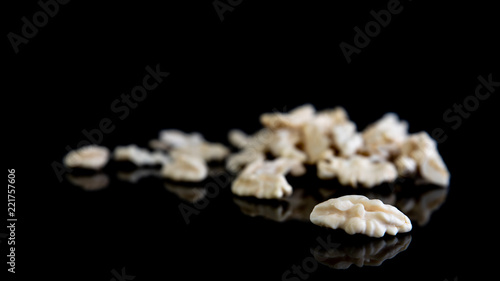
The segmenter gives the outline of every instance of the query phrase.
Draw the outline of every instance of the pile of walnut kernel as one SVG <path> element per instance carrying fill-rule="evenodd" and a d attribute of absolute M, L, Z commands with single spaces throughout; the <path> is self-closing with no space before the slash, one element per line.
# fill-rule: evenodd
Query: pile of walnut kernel
<path fill-rule="evenodd" d="M 407 122 L 399 120 L 396 114 L 388 113 L 361 132 L 357 131 L 356 124 L 350 120 L 345 110 L 338 107 L 317 112 L 312 105 L 306 104 L 287 113 L 268 113 L 261 115 L 260 121 L 265 127 L 250 136 L 238 130 L 229 131 L 229 142 L 241 150 L 229 155 L 226 161 L 226 168 L 234 172 L 243 169 L 232 185 L 232 191 L 238 195 L 254 196 L 260 198 L 278 198 L 291 194 L 292 190 L 283 176 L 288 173 L 293 176 L 299 176 L 305 173 L 306 169 L 305 165 L 316 165 L 318 177 L 322 179 L 338 178 L 340 184 L 370 188 L 385 182 L 393 182 L 399 177 L 420 177 L 430 183 L 445 187 L 449 185 L 449 173 L 437 149 L 436 142 L 425 132 L 409 134 Z M 275 157 L 272 161 L 265 158 L 267 152 Z"/>
<path fill-rule="evenodd" d="M 230 188 L 237 196 L 251 196 L 264 199 L 277 199 L 289 196 L 294 192 L 285 175 L 297 177 L 305 174 L 308 165 L 315 165 L 319 179 L 337 179 L 341 184 L 355 187 L 371 188 L 385 182 L 394 182 L 398 177 L 417 178 L 438 186 L 448 187 L 450 175 L 438 151 L 436 142 L 425 132 L 408 134 L 408 122 L 400 120 L 396 114 L 388 113 L 359 132 L 354 122 L 350 120 L 345 110 L 340 107 L 318 111 L 309 103 L 285 113 L 266 113 L 259 116 L 263 128 L 251 135 L 236 129 L 230 131 L 228 137 L 230 144 L 239 150 L 233 153 L 224 144 L 208 142 L 200 133 L 187 133 L 173 129 L 160 131 L 158 139 L 150 140 L 149 146 L 153 151 L 132 145 L 116 147 L 111 154 L 106 147 L 94 146 L 83 147 L 67 154 L 62 162 L 69 167 L 99 170 L 105 166 L 111 157 L 116 161 L 129 161 L 138 166 L 151 165 L 161 165 L 161 177 L 175 181 L 192 182 L 203 181 L 208 175 L 208 161 L 225 161 L 226 169 L 237 175 Z M 371 236 L 383 236 L 388 228 L 388 233 L 395 234 L 399 230 L 410 231 L 411 224 L 405 215 L 393 207 L 355 197 L 343 196 L 318 204 L 311 214 L 311 221 L 316 224 L 333 228 L 342 228 L 351 234 L 362 233 Z M 377 212 L 385 213 L 380 217 Z"/>

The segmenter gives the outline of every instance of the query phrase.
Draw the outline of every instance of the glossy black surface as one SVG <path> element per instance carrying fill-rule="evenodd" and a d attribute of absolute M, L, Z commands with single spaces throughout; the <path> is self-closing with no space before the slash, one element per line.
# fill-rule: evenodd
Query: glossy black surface
<path fill-rule="evenodd" d="M 298 280 L 321 280 L 325 278 L 365 278 L 412 279 L 440 276 L 444 278 L 457 272 L 457 217 L 453 215 L 458 184 L 445 189 L 434 186 L 417 185 L 411 180 L 381 185 L 369 190 L 340 186 L 336 180 L 323 181 L 316 178 L 313 166 L 307 175 L 299 178 L 288 177 L 294 189 L 293 196 L 280 200 L 263 200 L 234 196 L 230 191 L 228 173 L 214 166 L 212 176 L 200 185 L 170 182 L 157 177 L 155 169 L 120 170 L 121 166 L 111 163 L 101 174 L 70 176 L 58 188 L 60 198 L 66 198 L 56 208 L 64 209 L 64 217 L 69 218 L 64 224 L 56 225 L 54 231 L 61 236 L 52 244 L 59 254 L 73 256 L 78 253 L 77 263 L 70 259 L 61 262 L 65 268 L 85 272 L 86 276 L 95 276 L 124 264 L 127 272 L 143 278 L 181 273 L 188 279 L 216 276 L 220 278 Z M 314 205 L 327 199 L 347 194 L 361 194 L 397 206 L 411 218 L 414 226 L 410 233 L 374 238 L 357 235 L 351 236 L 340 230 L 330 230 L 318 227 L 309 222 L 309 215 Z M 433 273 L 419 272 L 419 268 L 431 268 Z M 92 257 L 83 263 L 82 257 Z"/>
<path fill-rule="evenodd" d="M 496 213 L 497 105 L 498 88 L 467 113 L 444 116 L 447 111 L 474 95 L 482 76 L 499 82 L 495 8 L 478 3 L 438 3 L 427 1 L 401 1 L 403 10 L 348 63 L 339 46 L 343 42 L 353 44 L 356 26 L 363 27 L 373 19 L 369 11 L 386 9 L 389 1 L 344 1 L 332 3 L 295 1 L 244 1 L 220 20 L 212 1 L 163 3 L 146 1 L 111 4 L 70 1 L 15 53 L 7 37 L 3 39 L 6 47 L 3 100 L 5 166 L 16 169 L 16 265 L 17 275 L 6 274 L 5 280 L 111 280 L 124 272 L 138 280 L 284 280 L 428 280 L 483 279 L 497 268 L 495 257 L 489 258 L 498 239 L 494 229 Z M 130 167 L 109 164 L 93 183 L 65 174 L 60 182 L 52 167 L 65 153 L 102 127 L 110 132 L 92 135 L 109 148 L 134 143 L 144 147 L 161 129 L 174 128 L 189 132 L 198 130 L 209 141 L 226 142 L 227 131 L 235 127 L 251 133 L 261 127 L 258 118 L 262 112 L 287 111 L 308 101 L 320 109 L 343 106 L 360 131 L 387 112 L 394 112 L 409 123 L 410 132 L 443 130 L 447 139 L 437 146 L 452 175 L 448 192 L 407 181 L 366 190 L 339 186 L 337 182 L 316 180 L 313 167 L 304 178 L 288 178 L 297 191 L 291 200 L 267 202 L 234 197 L 227 186 L 205 203 L 187 225 L 178 206 L 196 207 L 191 201 L 203 196 L 203 187 L 182 186 L 150 176 L 131 183 L 126 180 Z M 374 239 L 321 229 L 307 221 L 307 211 L 315 201 L 355 192 L 393 202 L 400 208 L 412 208 L 414 230 L 407 234 Z M 40 8 L 34 0 L 6 8 L 6 32 L 22 33 L 23 17 L 31 18 Z M 129 105 L 121 98 L 142 83 L 148 68 L 170 73 L 139 102 Z M 7 241 L 0 235 L 4 273 Z M 107 182 L 107 187 L 87 192 L 92 184 Z M 431 211 L 419 213 L 417 208 L 427 202 Z"/>

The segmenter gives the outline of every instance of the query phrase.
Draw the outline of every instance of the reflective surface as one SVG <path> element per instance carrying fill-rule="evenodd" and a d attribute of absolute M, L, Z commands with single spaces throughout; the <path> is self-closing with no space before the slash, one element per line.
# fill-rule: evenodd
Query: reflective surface
<path fill-rule="evenodd" d="M 498 10 L 489 2 L 393 1 L 189 1 L 140 1 L 116 3 L 85 1 L 44 1 L 7 1 L 4 38 L 6 46 L 4 103 L 5 107 L 4 137 L 7 167 L 16 169 L 16 280 L 68 280 L 119 281 L 114 272 L 136 276 L 133 281 L 150 280 L 446 280 L 484 280 L 497 275 L 498 263 L 492 250 L 497 243 L 498 191 L 497 143 L 498 95 Z M 296 193 L 283 201 L 264 202 L 233 196 L 222 177 L 186 187 L 154 177 L 155 171 L 138 171 L 110 165 L 102 171 L 103 175 L 75 174 L 59 177 L 64 171 L 53 167 L 69 150 L 90 142 L 111 148 L 134 143 L 143 148 L 160 130 L 172 128 L 201 133 L 208 141 L 227 142 L 227 131 L 236 128 L 251 133 L 262 127 L 258 120 L 262 112 L 285 112 L 308 101 L 320 110 L 343 105 L 360 131 L 387 112 L 394 112 L 409 123 L 410 133 L 425 131 L 440 141 L 438 148 L 450 172 L 451 182 L 448 191 L 406 182 L 366 190 L 341 187 L 334 181 L 318 181 L 313 172 L 302 178 L 288 178 Z M 405 250 L 373 267 L 360 252 L 373 253 L 378 261 L 384 255 L 380 245 L 398 245 L 406 236 L 397 235 L 398 243 L 388 237 L 378 240 L 317 227 L 307 221 L 307 211 L 314 202 L 356 192 L 394 204 L 413 219 L 411 241 Z M 326 265 L 328 250 L 317 261 L 318 246 L 330 242 L 335 259 L 350 257 L 347 263 L 364 264 L 339 270 Z M 7 230 L 0 230 L 1 261 L 6 266 Z M 386 19 L 388 9 L 403 9 Z M 147 69 L 171 75 L 162 78 Z M 154 87 L 139 91 L 145 82 Z"/>
<path fill-rule="evenodd" d="M 148 244 L 164 240 L 170 250 L 180 251 L 191 259 L 199 254 L 206 258 L 216 253 L 223 254 L 228 272 L 255 269 L 255 275 L 270 274 L 279 280 L 316 280 L 353 271 L 363 277 L 365 268 L 389 267 L 380 272 L 388 270 L 403 271 L 417 261 L 421 263 L 428 259 L 428 247 L 435 247 L 425 244 L 434 239 L 440 241 L 443 234 L 432 222 L 437 213 L 439 223 L 446 223 L 447 218 L 438 215 L 446 201 L 449 189 L 428 185 L 422 185 L 411 180 L 403 179 L 369 189 L 342 186 L 335 180 L 319 180 L 315 175 L 314 167 L 308 167 L 308 173 L 301 177 L 287 177 L 294 190 L 293 195 L 279 200 L 268 200 L 236 196 L 229 192 L 232 176 L 219 166 L 210 167 L 210 178 L 200 183 L 182 183 L 165 180 L 159 177 L 159 167 L 142 168 L 124 167 L 111 163 L 103 172 L 81 175 L 68 175 L 65 184 L 78 201 L 100 202 L 105 209 L 111 198 L 125 196 L 128 208 L 136 209 L 131 203 L 138 204 L 150 210 L 164 210 L 151 216 L 155 218 L 147 219 Z M 410 233 L 393 236 L 387 235 L 381 238 L 372 238 L 360 235 L 348 235 L 342 230 L 334 230 L 318 227 L 309 222 L 309 216 L 315 205 L 328 199 L 349 194 L 360 194 L 396 206 L 412 220 L 413 229 Z M 142 243 L 131 240 L 129 247 L 140 249 Z M 127 212 L 114 215 L 119 220 L 127 220 Z M 205 261 L 207 267 L 214 262 L 210 258 Z M 271 258 L 275 266 L 268 264 Z M 92 217 L 98 221 L 103 218 Z M 109 243 L 104 240 L 99 243 Z M 237 262 L 242 257 L 241 263 Z"/>
<path fill-rule="evenodd" d="M 337 243 L 337 247 L 333 247 L 329 249 L 325 249 L 320 247 L 311 248 L 311 251 L 315 259 L 319 262 L 335 269 L 346 269 L 355 264 L 357 267 L 370 266 L 380 266 L 385 260 L 394 258 L 401 252 L 407 249 L 411 242 L 411 234 L 405 234 L 403 235 L 392 236 L 366 241 L 357 241 L 354 239 L 348 242 L 341 242 Z"/>

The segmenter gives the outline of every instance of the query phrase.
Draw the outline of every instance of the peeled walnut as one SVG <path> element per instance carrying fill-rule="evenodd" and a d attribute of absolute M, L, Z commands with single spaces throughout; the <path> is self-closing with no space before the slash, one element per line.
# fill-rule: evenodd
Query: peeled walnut
<path fill-rule="evenodd" d="M 220 161 L 226 158 L 229 153 L 229 149 L 223 145 L 219 143 L 214 143 L 204 142 L 199 144 L 179 147 L 175 149 L 175 151 L 195 156 L 198 156 L 202 158 L 206 161 Z"/>
<path fill-rule="evenodd" d="M 304 125 L 302 129 L 303 136 L 304 150 L 307 156 L 306 163 L 311 164 L 315 164 L 321 157 L 324 152 L 328 149 L 330 145 L 330 141 L 328 137 L 322 129 L 320 125 L 314 122 L 311 122 Z"/>
<path fill-rule="evenodd" d="M 402 155 L 395 159 L 394 163 L 398 171 L 399 175 L 404 177 L 406 176 L 410 176 L 415 174 L 417 170 L 417 165 L 416 161 L 412 158 Z"/>
<path fill-rule="evenodd" d="M 151 165 L 160 165 L 168 161 L 168 157 L 165 154 L 158 151 L 154 152 L 149 152 L 147 149 L 141 148 L 133 144 L 126 146 L 117 146 L 113 152 L 114 160 L 119 161 L 129 161 L 133 163 L 138 166 Z"/>
<path fill-rule="evenodd" d="M 298 162 L 285 158 L 279 158 L 271 161 L 266 161 L 259 159 L 249 164 L 237 177 L 232 184 L 231 190 L 235 194 L 241 196 L 253 196 L 259 198 L 271 199 L 274 198 L 281 198 L 292 194 L 292 188 L 286 180 L 284 175 L 290 171 Z"/>
<path fill-rule="evenodd" d="M 85 169 L 98 170 L 102 168 L 106 165 L 109 160 L 109 156 L 110 154 L 109 150 L 105 147 L 93 145 L 89 145 L 80 148 L 69 152 L 63 159 L 63 163 L 68 167 L 73 168 L 81 168 Z"/>
<path fill-rule="evenodd" d="M 302 151 L 298 149 L 296 145 L 300 142 L 300 136 L 298 131 L 294 131 L 283 129 L 279 129 L 274 132 L 272 142 L 269 143 L 269 149 L 275 157 L 284 157 L 296 159 L 303 163 L 306 159 L 306 154 Z"/>
<path fill-rule="evenodd" d="M 258 159 L 265 159 L 265 153 L 270 152 L 276 157 L 284 157 L 294 159 L 303 162 L 306 158 L 305 153 L 298 149 L 296 145 L 300 140 L 300 136 L 298 131 L 283 129 L 269 130 L 271 129 L 264 128 L 250 136 L 239 130 L 231 130 L 228 135 L 229 140 L 231 144 L 241 149 L 240 151 L 229 155 L 226 161 L 226 168 L 232 172 L 238 172 L 246 165 Z M 293 168 L 292 175 L 300 175 L 305 173 L 305 168 L 301 166 L 297 165 Z"/>
<path fill-rule="evenodd" d="M 357 150 L 359 150 L 363 145 L 363 140 L 362 135 L 356 132 L 356 125 L 352 122 L 349 121 L 342 124 L 337 125 L 332 128 L 333 143 L 339 151 L 341 156 L 349 156 L 355 154 Z"/>
<path fill-rule="evenodd" d="M 418 170 L 422 178 L 430 182 L 430 183 L 445 187 L 449 186 L 449 180 L 450 176 L 446 166 L 443 161 L 438 151 L 436 142 L 425 132 L 422 132 L 410 135 L 406 141 L 401 145 L 401 155 L 399 158 L 405 157 L 413 159 L 418 166 Z M 396 159 L 396 162 L 401 161 L 401 159 Z"/>
<path fill-rule="evenodd" d="M 301 127 L 303 148 L 307 156 L 306 164 L 316 164 L 320 159 L 322 154 L 331 147 L 333 141 L 337 140 L 338 149 L 342 150 L 343 154 L 348 155 L 352 154 L 362 145 L 361 135 L 354 135 L 355 131 L 355 124 L 349 121 L 347 114 L 342 107 L 335 107 L 337 108 L 322 111 L 317 114 L 310 120 Z M 343 127 L 350 124 L 354 125 L 354 132 L 345 132 L 350 134 L 346 136 L 341 135 Z M 335 135 L 335 130 L 341 130 Z"/>
<path fill-rule="evenodd" d="M 175 153 L 171 153 L 171 160 L 163 164 L 160 174 L 163 177 L 171 179 L 175 181 L 198 182 L 204 180 L 207 176 L 208 172 L 208 168 L 205 161 L 200 157 L 195 156 L 182 153 L 177 153 L 173 152 Z"/>
<path fill-rule="evenodd" d="M 149 147 L 154 150 L 164 151 L 168 151 L 171 147 L 167 144 L 157 139 L 153 139 L 149 141 L 148 144 Z"/>
<path fill-rule="evenodd" d="M 288 113 L 278 113 L 280 112 L 262 114 L 260 118 L 261 123 L 266 127 L 271 129 L 284 128 L 292 128 L 294 129 L 299 128 L 309 121 L 314 117 L 315 112 L 315 108 L 310 104 L 306 104 L 292 110 Z"/>
<path fill-rule="evenodd" d="M 317 163 L 317 173 L 319 178 L 324 179 L 338 178 L 339 182 L 343 185 L 350 185 L 356 188 L 358 184 L 368 188 L 381 184 L 383 182 L 391 182 L 395 180 L 398 175 L 395 167 L 392 163 L 384 161 L 374 161 L 367 157 L 355 155 L 347 159 L 334 156 L 329 150 L 328 152 L 324 154 L 322 160 Z"/>
<path fill-rule="evenodd" d="M 228 139 L 231 145 L 232 145 L 240 149 L 242 149 L 248 145 L 250 137 L 244 132 L 238 129 L 233 129 L 229 131 L 228 135 Z"/>
<path fill-rule="evenodd" d="M 232 185 L 232 192 L 237 195 L 242 196 L 253 196 L 257 198 L 270 199 L 275 199 L 284 197 L 292 194 L 292 187 L 288 183 L 283 175 L 265 174 L 260 174 L 256 175 L 252 175 L 240 177 L 236 178 Z"/>
<path fill-rule="evenodd" d="M 392 156 L 398 154 L 401 145 L 407 138 L 408 125 L 406 121 L 400 121 L 397 115 L 393 113 L 386 113 L 381 119 L 370 125 L 361 133 L 364 141 L 364 153 L 378 159 L 387 159 Z"/>
<path fill-rule="evenodd" d="M 266 151 L 269 144 L 273 141 L 274 135 L 273 131 L 267 128 L 263 128 L 252 135 L 248 135 L 242 131 L 235 129 L 231 130 L 228 134 L 228 139 L 231 144 L 236 147 L 240 149 L 250 149 L 258 151 Z"/>
<path fill-rule="evenodd" d="M 298 177 L 304 175 L 306 172 L 306 168 L 301 162 L 297 161 L 295 162 L 292 163 L 296 163 L 291 165 L 290 170 L 289 172 L 291 176 Z M 295 161 L 295 159 L 291 159 L 293 160 Z"/>
<path fill-rule="evenodd" d="M 154 149 L 169 151 L 177 151 L 183 153 L 201 157 L 206 161 L 210 161 L 214 160 L 219 161 L 223 160 L 229 153 L 229 149 L 220 143 L 212 143 L 205 140 L 201 134 L 195 132 L 190 134 L 177 130 L 171 129 L 169 130 L 164 130 L 160 132 L 159 140 L 150 140 L 149 145 Z"/>
<path fill-rule="evenodd" d="M 257 151 L 252 149 L 244 149 L 239 152 L 231 154 L 227 157 L 226 162 L 226 169 L 234 173 L 238 172 L 244 167 L 250 163 L 251 163 L 257 160 L 263 160 L 265 159 L 265 155 L 261 151 Z"/>
<path fill-rule="evenodd" d="M 173 148 L 200 144 L 205 141 L 201 134 L 195 132 L 190 134 L 174 129 L 169 129 L 160 131 L 159 136 L 159 140 L 164 144 L 169 147 Z"/>
<path fill-rule="evenodd" d="M 240 151 L 229 155 L 226 160 L 226 169 L 234 173 L 238 172 L 248 164 L 259 159 L 265 159 L 265 154 L 269 149 L 275 138 L 275 133 L 269 129 L 264 128 L 252 135 L 248 135 L 240 130 L 231 130 L 228 135 L 229 142 L 233 145 L 241 149 Z"/>
<path fill-rule="evenodd" d="M 347 114 L 343 108 L 339 107 L 331 110 L 325 110 L 320 112 L 307 122 L 301 127 L 302 139 L 304 152 L 306 153 L 307 157 L 306 163 L 310 164 L 314 164 L 318 162 L 325 151 L 329 149 L 332 143 L 331 137 L 333 128 L 342 124 L 348 122 Z"/>
<path fill-rule="evenodd" d="M 403 233 L 412 230 L 411 220 L 394 206 L 384 204 L 381 200 L 375 199 L 371 200 L 364 196 L 360 195 L 347 195 L 341 197 L 328 200 L 315 206 L 310 216 L 311 222 L 317 225 L 335 229 L 340 228 L 344 230 L 349 234 L 353 234 L 358 233 L 373 237 L 381 237 L 386 233 L 391 235 L 395 235 L 399 232 Z"/>
<path fill-rule="evenodd" d="M 344 108 L 340 107 L 334 107 L 336 108 L 323 110 L 318 112 L 314 117 L 314 121 L 322 131 L 328 133 L 334 127 L 345 123 L 349 121 L 348 115 Z"/>
<path fill-rule="evenodd" d="M 391 205 L 395 205 L 397 201 L 397 197 L 395 192 L 386 193 L 382 193 L 372 190 L 364 192 L 363 193 L 359 195 L 361 195 L 365 196 L 370 199 L 376 199 L 380 200 L 385 204 Z M 405 212 L 404 212 L 405 214 L 407 213 Z"/>

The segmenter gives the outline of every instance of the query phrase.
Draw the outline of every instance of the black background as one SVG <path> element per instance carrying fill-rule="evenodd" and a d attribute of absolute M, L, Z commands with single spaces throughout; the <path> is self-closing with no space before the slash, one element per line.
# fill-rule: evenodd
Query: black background
<path fill-rule="evenodd" d="M 115 4 L 74 0 L 60 7 L 59 13 L 15 54 L 6 35 L 10 32 L 21 34 L 22 17 L 31 18 L 40 8 L 35 1 L 23 1 L 4 9 L 5 84 L 3 98 L 5 116 L 4 135 L 7 167 L 16 169 L 16 208 L 18 220 L 16 231 L 16 275 L 8 278 L 47 277 L 53 279 L 110 280 L 114 269 L 136 276 L 135 280 L 250 279 L 280 280 L 283 272 L 308 257 L 320 230 L 308 222 L 278 222 L 244 216 L 233 202 L 229 189 L 225 189 L 187 226 L 178 210 L 180 199 L 165 190 L 161 181 L 149 178 L 136 185 L 122 183 L 113 177 L 109 188 L 95 192 L 86 192 L 66 181 L 60 183 L 51 166 L 54 161 L 61 161 L 67 146 L 74 147 L 83 139 L 82 130 L 96 129 L 103 118 L 110 118 L 116 127 L 113 132 L 104 135 L 102 145 L 111 147 L 133 143 L 143 146 L 162 129 L 169 128 L 201 132 L 207 140 L 225 142 L 227 130 L 238 127 L 250 133 L 260 128 L 258 117 L 262 112 L 287 111 L 306 102 L 319 109 L 343 106 L 360 130 L 387 112 L 395 112 L 410 124 L 410 132 L 442 128 L 449 138 L 438 147 L 452 175 L 447 201 L 433 215 L 428 225 L 414 228 L 409 248 L 381 266 L 336 270 L 320 265 L 307 280 L 386 278 L 395 279 L 467 280 L 470 272 L 476 278 L 494 266 L 487 261 L 497 236 L 494 226 L 495 173 L 497 117 L 495 113 L 498 89 L 455 130 L 443 118 L 444 112 L 474 93 L 480 75 L 498 81 L 498 24 L 491 4 L 420 1 L 400 1 L 403 9 L 371 42 L 347 63 L 339 47 L 340 42 L 353 43 L 355 25 L 362 28 L 372 19 L 370 12 L 386 8 L 388 1 L 255 1 L 245 0 L 220 20 L 211 1 L 176 1 L 172 3 L 137 1 Z M 148 65 L 153 68 L 158 64 L 169 76 L 122 121 L 110 108 L 112 102 L 141 83 Z M 318 182 L 301 180 L 302 189 Z M 1 244 L 3 259 L 7 247 L 5 240 Z"/>

